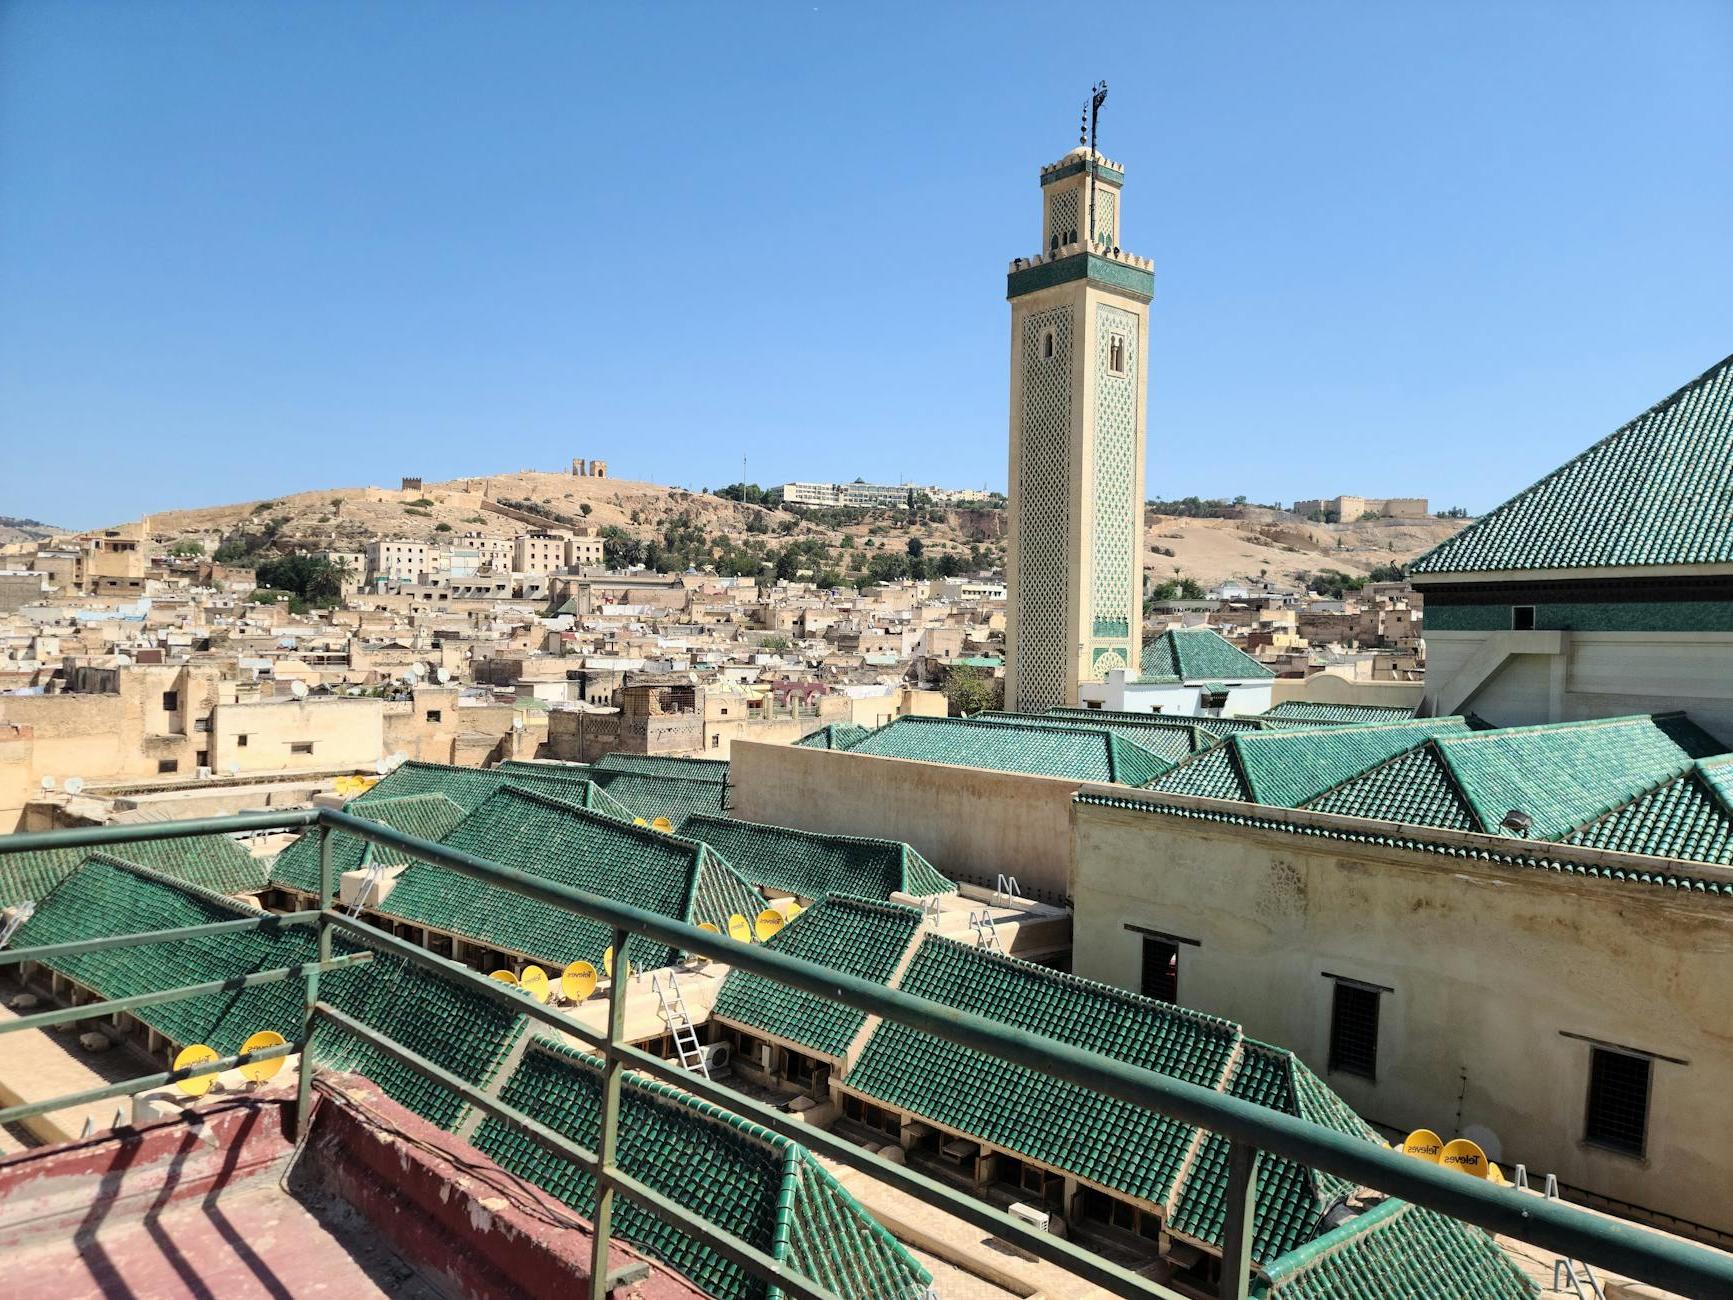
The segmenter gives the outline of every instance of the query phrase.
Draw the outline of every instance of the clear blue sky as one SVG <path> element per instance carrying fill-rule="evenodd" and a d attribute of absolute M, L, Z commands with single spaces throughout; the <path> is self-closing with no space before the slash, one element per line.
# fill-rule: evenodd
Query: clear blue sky
<path fill-rule="evenodd" d="M 1429 494 L 1437 504 L 1488 508 L 1733 350 L 1733 5 L 1721 0 L 1606 3 L 1224 3 L 1089 5 L 298 3 L 0 0 L 0 510 L 74 526 L 304 489 L 560 465 L 577 453 L 607 458 L 615 475 L 706 487 L 737 479 L 864 478 L 1002 486 L 1005 475 L 1008 260 L 1039 244 L 1038 167 L 1069 149 L 1089 81 L 1110 80 L 1102 149 L 1127 165 L 1125 245 L 1155 259 L 1148 480 L 1151 495 Z"/>

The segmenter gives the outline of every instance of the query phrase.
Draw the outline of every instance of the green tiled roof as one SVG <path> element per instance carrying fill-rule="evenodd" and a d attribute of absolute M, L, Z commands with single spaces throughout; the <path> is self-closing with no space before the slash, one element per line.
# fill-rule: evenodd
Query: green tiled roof
<path fill-rule="evenodd" d="M 846 750 L 870 732 L 868 728 L 850 724 L 829 724 L 792 743 L 799 747 L 833 750 Z"/>
<path fill-rule="evenodd" d="M 1408 566 L 1411 575 L 1573 568 L 1733 563 L 1733 360 L 1731 356 Z"/>
<path fill-rule="evenodd" d="M 1267 720 L 1294 720 L 1320 724 L 1339 724 L 1393 722 L 1405 720 L 1414 716 L 1414 708 L 1360 704 L 1332 704 L 1306 701 L 1290 700 L 1275 705 L 1259 716 Z"/>
<path fill-rule="evenodd" d="M 363 794 L 350 801 L 344 810 L 367 817 L 366 806 L 381 800 L 415 794 L 436 793 L 445 795 L 466 811 L 472 811 L 503 785 L 543 792 L 570 802 L 583 803 L 581 788 L 586 782 L 586 769 L 549 764 L 512 763 L 490 768 L 477 768 L 413 761 L 404 763 Z"/>
<path fill-rule="evenodd" d="M 627 823 L 541 794 L 508 787 L 499 791 L 441 840 L 447 846 L 581 890 L 694 923 L 707 920 L 725 928 L 729 914 L 756 915 L 763 902 L 754 889 L 706 846 Z M 376 910 L 383 916 L 444 931 L 557 966 L 583 958 L 600 968 L 604 951 L 612 944 L 612 932 L 599 922 L 534 901 L 502 887 L 484 884 L 429 862 L 408 865 Z M 634 966 L 651 970 L 674 963 L 679 954 L 639 939 L 630 952 Z"/>
<path fill-rule="evenodd" d="M 222 894 L 254 893 L 265 887 L 270 861 L 250 854 L 243 845 L 222 834 L 177 839 L 145 840 L 110 846 L 103 851 L 107 858 L 147 867 L 168 876 Z M 90 848 L 58 848 L 0 856 L 0 908 L 27 900 L 41 900 L 62 880 L 93 856 Z"/>
<path fill-rule="evenodd" d="M 714 780 L 659 776 L 637 772 L 593 770 L 593 780 L 610 797 L 636 817 L 651 821 L 664 816 L 676 825 L 694 814 L 725 814 L 730 805 L 729 787 Z"/>
<path fill-rule="evenodd" d="M 1469 831 L 1481 829 L 1472 809 L 1445 769 L 1435 750 L 1423 745 L 1373 767 L 1302 806 L 1312 811 Z"/>
<path fill-rule="evenodd" d="M 1550 871 L 1591 878 L 1637 883 L 1704 894 L 1733 898 L 1733 885 L 1656 865 L 1651 868 L 1634 858 L 1629 866 L 1593 863 L 1575 859 L 1561 846 L 1508 839 L 1512 849 L 1504 853 L 1483 846 L 1431 840 L 1422 831 L 1412 834 L 1354 830 L 1305 824 L 1285 819 L 1275 810 L 1262 815 L 1152 803 L 1080 791 L 1073 801 L 1154 815 L 1269 830 L 1342 843 L 1376 845 L 1517 869 Z M 1530 842 L 1535 852 L 1520 852 L 1515 846 Z"/>
<path fill-rule="evenodd" d="M 1194 753 L 1210 747 L 1223 735 L 1235 730 L 1258 729 L 1254 727 L 1239 727 L 1236 719 L 1207 718 L 1061 706 L 1049 709 L 1042 717 L 1070 721 L 1095 722 L 1123 722 L 1155 729 L 1182 733 L 1188 747 L 1182 752 L 1175 752 L 1179 747 L 1169 742 L 1145 746 L 1165 757 L 1172 756 L 1176 762 L 1188 753 Z"/>
<path fill-rule="evenodd" d="M 1466 732 L 1466 723 L 1458 716 L 1388 724 L 1327 726 L 1312 730 L 1282 728 L 1229 735 L 1220 745 L 1177 766 L 1148 787 L 1166 792 L 1292 807 L 1299 806 L 1373 766 L 1445 732 Z"/>
<path fill-rule="evenodd" d="M 1172 764 L 1191 752 L 1191 739 L 1186 729 L 1153 723 L 1154 715 L 1145 715 L 1145 721 L 1130 722 L 1118 717 L 1087 717 L 1079 715 L 1060 717 L 991 711 L 974 715 L 972 720 L 1005 725 L 1037 725 L 1097 728 L 1128 740 Z"/>
<path fill-rule="evenodd" d="M 768 941 L 769 948 L 881 983 L 887 983 L 920 929 L 922 914 L 919 908 L 893 903 L 834 895 L 799 915 Z M 840 1059 L 866 1020 L 865 1013 L 737 968 L 726 975 L 711 1014 L 761 1034 L 770 1034 L 826 1057 Z"/>
<path fill-rule="evenodd" d="M 428 793 L 378 799 L 361 806 L 358 801 L 350 803 L 349 811 L 419 838 L 438 841 L 468 813 L 444 794 Z M 315 830 L 301 836 L 278 855 L 271 873 L 271 884 L 316 896 L 319 891 L 319 833 Z M 410 860 L 398 850 L 378 846 L 341 831 L 331 831 L 332 882 L 333 896 L 339 892 L 341 874 L 378 862 L 387 865 L 399 865 Z"/>
<path fill-rule="evenodd" d="M 818 833 L 725 818 L 700 816 L 688 818 L 680 827 L 681 836 L 708 844 L 750 882 L 814 900 L 837 894 L 884 899 L 897 891 L 919 896 L 956 893 L 956 884 L 941 875 L 916 851 L 903 842 Z"/>
<path fill-rule="evenodd" d="M 1453 1300 L 1524 1300 L 1539 1294 L 1537 1287 L 1489 1236 L 1477 1227 L 1399 1200 L 1388 1199 L 1329 1232 L 1269 1263 L 1252 1295 L 1295 1300 L 1412 1300 L 1416 1297 L 1449 1297 Z"/>
<path fill-rule="evenodd" d="M 1218 682 L 1224 680 L 1270 679 L 1275 673 L 1208 627 L 1172 629 L 1144 644 L 1140 664 L 1145 677 L 1176 677 L 1186 683 Z"/>
<path fill-rule="evenodd" d="M 899 717 L 851 746 L 852 753 L 1057 777 L 1073 780 L 1141 784 L 1167 769 L 1167 761 L 1136 744 L 1098 728 L 1053 726 L 1048 722 L 1022 726 L 948 718 Z"/>
<path fill-rule="evenodd" d="M 1698 760 L 1688 770 L 1564 836 L 1562 843 L 1733 866 L 1733 755 Z"/>
<path fill-rule="evenodd" d="M 618 1161 L 625 1172 L 848 1300 L 889 1300 L 921 1294 L 932 1276 L 874 1221 L 810 1153 L 796 1143 L 662 1083 L 627 1074 L 622 1085 Z M 502 1091 L 501 1099 L 594 1151 L 599 1141 L 601 1061 L 547 1039 L 534 1039 Z M 615 1230 L 720 1300 L 754 1300 L 783 1294 L 625 1197 L 615 1201 Z M 591 1176 L 570 1162 L 550 1155 L 509 1124 L 488 1118 L 479 1128 L 474 1145 L 507 1169 L 540 1186 L 587 1217 L 595 1213 L 595 1187 Z"/>
<path fill-rule="evenodd" d="M 597 760 L 592 766 L 596 772 L 632 772 L 645 775 L 680 778 L 728 784 L 730 765 L 727 760 L 722 760 L 688 757 L 610 753 Z"/>

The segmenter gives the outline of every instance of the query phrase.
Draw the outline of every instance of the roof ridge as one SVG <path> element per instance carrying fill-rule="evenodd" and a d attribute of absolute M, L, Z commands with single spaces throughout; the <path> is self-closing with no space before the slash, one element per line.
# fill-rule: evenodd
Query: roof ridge
<path fill-rule="evenodd" d="M 1696 388 L 1733 365 L 1733 354 L 1717 362 L 1548 473 L 1518 491 L 1492 510 L 1410 563 L 1407 570 L 1411 574 L 1425 574 L 1427 561 L 1440 552 L 1457 545 L 1488 527 L 1506 511 L 1544 485 L 1560 477 L 1584 460 L 1617 440 L 1630 434 L 1645 420 L 1679 401 Z M 1435 572 L 1451 572 L 1451 569 L 1439 569 Z"/>
<path fill-rule="evenodd" d="M 1417 751 L 1425 748 L 1435 737 L 1429 736 L 1414 746 L 1390 756 L 1371 765 L 1313 796 L 1298 806 L 1305 808 L 1332 795 L 1345 787 L 1401 761 L 1411 758 Z"/>
<path fill-rule="evenodd" d="M 575 804 L 544 792 L 508 784 L 492 792 L 464 820 L 479 815 L 488 803 L 507 795 L 545 805 L 556 811 L 581 815 L 582 819 L 594 822 L 611 830 L 628 832 L 643 840 L 660 844 L 673 843 L 685 849 L 700 850 L 709 848 L 700 841 L 689 840 L 672 832 L 662 832 L 649 825 L 641 826 L 617 817 Z"/>
<path fill-rule="evenodd" d="M 1558 838 L 1560 842 L 1567 842 L 1576 837 L 1584 834 L 1599 824 L 1625 812 L 1638 803 L 1683 780 L 1697 779 L 1697 760 L 1682 772 L 1673 773 L 1650 786 L 1637 792 L 1629 798 L 1587 819 Z M 1717 797 L 1712 787 L 1707 791 L 1712 799 Z"/>
<path fill-rule="evenodd" d="M 1177 1217 L 1178 1207 L 1204 1146 L 1212 1135 L 1212 1131 L 1194 1124 L 1184 1152 L 1175 1168 L 1162 1204 L 1165 1220 L 1171 1221 Z M 1241 1026 L 1239 1036 L 1224 1063 L 1213 1090 L 1225 1094 L 1244 1060 L 1248 1040 Z"/>
<path fill-rule="evenodd" d="M 906 849 L 910 847 L 903 841 L 873 837 L 845 835 L 784 826 L 776 823 L 766 823 L 726 817 L 715 814 L 696 813 L 687 817 L 681 824 L 681 834 L 696 822 L 745 827 L 757 830 L 767 830 L 814 840 L 835 841 L 886 848 L 897 848 Z"/>
<path fill-rule="evenodd" d="M 1271 1291 L 1287 1279 L 1309 1271 L 1356 1239 L 1402 1217 L 1415 1207 L 1391 1195 L 1377 1205 L 1298 1246 L 1264 1265 L 1263 1270 Z"/>
<path fill-rule="evenodd" d="M 49 896 L 74 875 L 93 862 L 115 867 L 156 883 L 166 885 L 204 900 L 216 903 L 243 916 L 272 915 L 262 908 L 249 906 L 232 897 L 143 864 L 132 862 L 109 853 L 98 850 L 92 852 L 49 891 Z"/>

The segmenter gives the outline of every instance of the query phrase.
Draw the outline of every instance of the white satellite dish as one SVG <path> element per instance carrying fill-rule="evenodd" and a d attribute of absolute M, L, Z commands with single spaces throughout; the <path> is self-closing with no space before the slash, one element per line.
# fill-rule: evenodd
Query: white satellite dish
<path fill-rule="evenodd" d="M 84 780 L 77 776 L 67 777 L 65 784 L 65 789 L 68 794 L 77 795 L 82 792 L 85 786 Z"/>
<path fill-rule="evenodd" d="M 133 661 L 130 656 L 122 654 L 116 656 L 117 665 L 121 667 L 131 666 Z"/>
<path fill-rule="evenodd" d="M 236 762 L 231 761 L 228 765 L 228 773 L 232 776 L 240 774 L 240 765 Z"/>
<path fill-rule="evenodd" d="M 443 666 L 439 666 L 436 670 L 435 676 L 439 682 L 443 684 L 449 682 L 451 675 L 450 670 Z"/>
<path fill-rule="evenodd" d="M 41 778 L 40 785 L 43 791 L 50 792 L 56 788 L 56 784 L 55 779 L 51 776 L 45 776 Z"/>
<path fill-rule="evenodd" d="M 381 776 L 387 775 L 391 769 L 391 765 L 387 759 L 383 757 L 376 761 L 375 768 L 376 772 Z"/>
<path fill-rule="evenodd" d="M 290 691 L 293 697 L 297 699 L 306 699 L 309 693 L 309 689 L 306 683 L 300 680 L 293 680 L 290 685 Z"/>

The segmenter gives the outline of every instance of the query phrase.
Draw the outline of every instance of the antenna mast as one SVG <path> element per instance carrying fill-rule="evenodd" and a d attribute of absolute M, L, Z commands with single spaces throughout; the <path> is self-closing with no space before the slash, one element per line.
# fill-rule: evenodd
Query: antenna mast
<path fill-rule="evenodd" d="M 1096 146 L 1099 114 L 1107 96 L 1108 90 L 1107 82 L 1102 80 L 1092 85 L 1090 102 L 1084 114 L 1087 124 L 1087 136 L 1086 140 L 1080 123 L 1080 145 L 1086 144 L 1089 151 L 1089 193 L 1088 248 L 1093 249 L 1096 243 L 1096 185 L 1099 168 Z"/>

